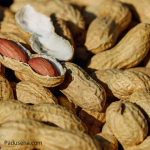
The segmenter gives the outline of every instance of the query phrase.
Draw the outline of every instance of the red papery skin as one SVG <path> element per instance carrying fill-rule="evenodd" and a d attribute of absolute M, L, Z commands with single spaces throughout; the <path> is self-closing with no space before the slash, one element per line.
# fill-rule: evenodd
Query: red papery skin
<path fill-rule="evenodd" d="M 12 42 L 6 39 L 1 39 L 0 37 L 0 53 L 4 56 L 17 60 L 21 62 L 27 63 L 28 61 L 27 55 L 25 53 L 19 46 Z"/>
<path fill-rule="evenodd" d="M 51 62 L 49 62 L 43 58 L 41 57 L 35 57 L 37 58 L 33 58 L 28 61 L 28 63 L 33 70 L 40 74 L 44 76 L 49 76 L 54 77 L 58 76 L 58 74 L 56 70 L 54 68 L 50 63 Z"/>

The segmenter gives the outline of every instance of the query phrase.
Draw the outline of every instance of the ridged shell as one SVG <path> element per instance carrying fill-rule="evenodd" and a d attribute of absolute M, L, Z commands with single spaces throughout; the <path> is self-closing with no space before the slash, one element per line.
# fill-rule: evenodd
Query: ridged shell
<path fill-rule="evenodd" d="M 56 98 L 50 90 L 40 85 L 34 83 L 30 81 L 21 81 L 23 82 L 19 82 L 16 86 L 16 88 L 17 100 L 18 100 L 24 103 L 41 104 L 46 102 L 53 103 L 58 103 L 57 99 Z"/>
<path fill-rule="evenodd" d="M 0 101 L 1 101 L 9 99 L 13 99 L 14 97 L 12 88 L 8 80 L 4 77 L 0 75 Z"/>
<path fill-rule="evenodd" d="M 111 49 L 107 51 L 104 51 L 100 53 L 93 56 L 89 62 L 87 66 L 87 70 L 85 70 L 89 73 L 93 70 L 102 70 L 115 68 L 116 69 L 121 69 L 130 68 L 135 66 L 139 64 L 146 56 L 150 48 L 150 24 L 144 23 L 140 23 L 129 31 L 124 37 L 116 46 Z"/>
<path fill-rule="evenodd" d="M 12 121 L 6 122 L 0 125 L 0 144 L 2 149 L 5 150 L 29 150 L 33 149 L 48 150 L 100 150 L 97 148 L 99 148 L 96 142 L 96 139 L 93 139 L 88 135 L 78 131 L 70 130 L 66 130 L 56 127 L 49 126 L 44 124 L 41 122 L 34 120 L 28 119 L 24 119 L 22 120 Z M 16 145 L 8 145 L 8 143 L 3 143 L 7 141 L 7 142 L 14 141 L 15 143 L 19 141 L 29 142 L 36 142 L 36 144 L 28 144 Z"/>
<path fill-rule="evenodd" d="M 148 125 L 147 121 L 145 117 L 138 107 L 134 104 L 130 102 L 126 101 L 118 101 L 111 103 L 111 105 L 107 108 L 106 113 L 106 121 L 107 125 L 110 130 L 118 140 L 124 148 L 125 150 L 128 146 L 129 147 L 140 144 L 148 134 Z"/>
<path fill-rule="evenodd" d="M 120 72 L 122 72 L 122 70 L 116 69 L 108 69 L 104 70 L 96 71 L 95 72 L 91 74 L 91 77 L 96 81 L 103 86 L 106 92 L 107 97 L 106 101 L 110 101 L 111 102 L 117 99 L 113 94 L 112 92 L 108 87 L 109 80 L 111 76 Z"/>
<path fill-rule="evenodd" d="M 148 116 L 148 120 L 150 123 L 150 90 L 148 89 L 138 89 L 140 90 L 136 91 L 131 95 L 129 100 L 131 101 L 129 102 L 135 103 L 139 106 L 145 111 Z"/>
<path fill-rule="evenodd" d="M 1 113 L 0 121 L 1 123 L 5 121 L 12 120 L 18 120 L 26 118 L 35 119 L 46 122 L 52 123 L 64 129 L 68 129 L 77 130 L 83 132 L 87 132 L 87 128 L 81 120 L 75 115 L 70 111 L 63 107 L 59 105 L 50 103 L 46 103 L 33 105 L 28 105 L 18 101 L 16 100 L 10 99 L 1 102 L 0 100 L 0 115 Z"/>
<path fill-rule="evenodd" d="M 101 112 L 105 105 L 106 99 L 106 93 L 103 87 L 91 78 L 82 68 L 75 64 L 67 62 L 63 62 L 62 65 L 67 70 L 64 82 L 59 86 L 60 91 L 67 97 L 69 101 L 74 103 L 74 104 L 79 106 L 84 109 L 96 111 Z"/>
<path fill-rule="evenodd" d="M 140 89 L 144 88 L 149 89 L 150 87 L 150 77 L 143 73 L 139 71 L 130 71 L 126 70 L 120 73 L 114 74 L 110 79 L 108 85 L 114 95 L 119 99 L 125 100 L 129 100 L 131 94 Z"/>
<path fill-rule="evenodd" d="M 112 0 L 107 0 L 100 5 L 98 9 L 99 10 L 97 18 L 93 20 L 88 29 L 86 37 L 85 45 L 89 51 L 90 51 L 95 54 L 96 54 L 103 51 L 108 49 L 114 46 L 116 42 L 118 37 L 123 30 L 125 30 L 131 21 L 131 18 L 132 16 L 128 8 L 124 6 L 121 2 Z"/>

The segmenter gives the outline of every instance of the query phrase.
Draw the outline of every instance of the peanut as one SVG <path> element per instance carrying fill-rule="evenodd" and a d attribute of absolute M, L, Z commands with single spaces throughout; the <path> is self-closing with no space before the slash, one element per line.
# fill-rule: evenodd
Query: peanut
<path fill-rule="evenodd" d="M 18 46 L 14 43 L 8 40 L 0 38 L 0 53 L 4 56 L 9 57 L 16 60 L 26 63 L 28 62 L 28 60 L 26 55 L 24 51 Z"/>
<path fill-rule="evenodd" d="M 31 68 L 37 72 L 38 73 L 44 76 L 47 76 L 54 77 L 58 76 L 57 72 L 52 65 L 52 64 L 43 58 L 41 57 L 35 57 L 37 58 L 33 58 L 28 61 L 28 63 L 31 67 Z"/>

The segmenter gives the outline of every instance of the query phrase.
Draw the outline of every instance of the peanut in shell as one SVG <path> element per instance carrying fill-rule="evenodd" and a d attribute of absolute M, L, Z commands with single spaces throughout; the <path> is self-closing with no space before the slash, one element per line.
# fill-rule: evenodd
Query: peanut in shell
<path fill-rule="evenodd" d="M 106 93 L 103 87 L 91 78 L 82 68 L 75 64 L 67 62 L 65 62 L 61 64 L 67 70 L 64 82 L 59 86 L 59 90 L 67 97 L 69 101 L 74 103 L 74 104 L 79 106 L 84 109 L 91 110 L 95 111 L 100 112 L 102 111 L 105 105 L 106 99 Z"/>
<path fill-rule="evenodd" d="M 47 102 L 57 104 L 58 102 L 56 98 L 50 90 L 42 86 L 37 84 L 30 81 L 21 81 L 23 82 L 19 82 L 16 86 L 16 91 L 17 99 L 22 102 L 24 103 L 41 104 Z"/>
<path fill-rule="evenodd" d="M 149 89 L 150 87 L 150 77 L 147 75 L 139 71 L 131 71 L 125 70 L 125 71 L 115 74 L 110 78 L 108 85 L 113 94 L 119 99 L 125 100 L 129 100 L 131 94 L 140 89 L 144 88 Z"/>
<path fill-rule="evenodd" d="M 18 120 L 27 118 L 34 119 L 41 121 L 52 123 L 64 129 L 67 129 L 78 130 L 82 132 L 87 132 L 87 128 L 81 120 L 75 115 L 70 111 L 63 107 L 59 105 L 50 103 L 44 103 L 40 104 L 32 105 L 25 104 L 16 100 L 10 99 L 9 100 L 5 100 L 5 101 L 0 103 L 0 114 L 1 112 L 0 123 L 1 123 L 5 121 L 12 120 Z"/>
<path fill-rule="evenodd" d="M 146 56 L 150 48 L 150 24 L 146 23 L 140 23 L 129 31 L 117 45 L 111 49 L 108 50 L 97 54 L 92 57 L 87 66 L 86 70 L 88 73 L 92 73 L 92 71 L 98 70 L 113 69 L 111 68 L 120 69 L 124 69 L 133 67 L 139 64 Z"/>

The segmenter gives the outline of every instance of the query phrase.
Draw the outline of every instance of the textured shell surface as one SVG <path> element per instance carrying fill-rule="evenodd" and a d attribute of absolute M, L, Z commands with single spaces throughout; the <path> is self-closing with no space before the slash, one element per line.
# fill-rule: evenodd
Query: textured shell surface
<path fill-rule="evenodd" d="M 131 94 L 138 90 L 139 89 L 140 89 L 144 88 L 149 89 L 150 85 L 150 77 L 142 72 L 138 71 L 130 71 L 126 70 L 120 73 L 114 74 L 110 79 L 108 85 L 114 95 L 119 99 L 125 100 L 129 100 Z"/>
<path fill-rule="evenodd" d="M 0 76 L 0 101 L 6 100 L 9 99 L 13 99 L 14 97 L 12 88 L 9 82 L 6 78 L 1 75 Z"/>
<path fill-rule="evenodd" d="M 17 99 L 22 102 L 25 103 L 39 104 L 42 103 L 46 102 L 53 103 L 58 103 L 57 99 L 50 90 L 38 84 L 34 83 L 30 81 L 21 81 L 23 82 L 19 82 L 16 86 L 16 89 Z"/>
<path fill-rule="evenodd" d="M 136 91 L 131 95 L 129 100 L 131 101 L 129 102 L 135 103 L 139 106 L 145 111 L 148 116 L 148 121 L 150 121 L 150 90 L 148 89 L 143 89 L 145 88 L 141 89 L 140 89 Z"/>
<path fill-rule="evenodd" d="M 72 102 L 76 105 L 80 106 L 82 108 L 89 110 L 98 111 L 98 112 L 102 111 L 106 101 L 106 93 L 103 87 L 91 78 L 82 68 L 75 64 L 67 62 L 61 64 L 67 70 L 65 79 L 63 83 L 59 86 L 60 91 Z"/>
<path fill-rule="evenodd" d="M 104 2 L 99 6 L 99 8 L 98 17 L 95 19 L 93 21 L 90 25 L 87 32 L 86 38 L 85 45 L 89 51 L 93 52 L 95 54 L 108 49 L 112 47 L 116 42 L 118 37 L 122 31 L 126 29 L 131 20 L 131 14 L 128 8 L 124 6 L 121 2 L 112 0 L 108 0 Z"/>
<path fill-rule="evenodd" d="M 43 123 L 36 120 L 28 119 L 21 119 L 23 120 L 11 121 L 5 122 L 0 125 L 0 144 L 2 149 L 7 150 L 17 149 L 18 150 L 29 150 L 34 149 L 59 150 L 61 149 L 66 150 L 93 150 L 98 150 L 98 146 L 96 140 L 84 133 L 77 131 L 61 129 L 61 128 L 49 126 L 44 124 Z M 35 141 L 39 142 L 40 140 L 43 144 L 26 145 L 28 144 L 20 145 L 12 145 L 4 144 L 4 140 L 10 141 L 14 141 L 15 143 L 18 141 L 25 141 L 25 140 L 30 142 Z M 59 146 L 58 144 L 59 141 Z"/>
<path fill-rule="evenodd" d="M 93 72 L 91 75 L 92 78 L 103 86 L 106 92 L 107 97 L 106 101 L 111 101 L 109 102 L 116 100 L 117 98 L 113 95 L 112 91 L 108 88 L 108 85 L 110 77 L 114 75 L 115 74 L 120 73 L 118 72 L 122 72 L 122 70 L 116 69 L 105 69 L 107 70 L 102 70 Z"/>
<path fill-rule="evenodd" d="M 1 123 L 5 121 L 12 120 L 23 119 L 28 118 L 32 119 L 36 119 L 40 121 L 49 122 L 54 124 L 64 129 L 68 129 L 77 130 L 83 132 L 87 132 L 87 128 L 83 122 L 75 115 L 72 112 L 61 106 L 56 104 L 48 103 L 39 104 L 31 105 L 25 104 L 16 100 L 10 99 L 8 100 L 3 101 L 5 102 L 0 102 L 0 110 L 1 114 L 0 121 Z"/>
<path fill-rule="evenodd" d="M 145 117 L 139 108 L 134 104 L 130 102 L 121 100 L 111 103 L 110 105 L 106 111 L 106 119 L 107 125 L 110 130 L 122 145 L 125 148 L 140 144 L 148 134 L 148 125 L 147 121 Z"/>
<path fill-rule="evenodd" d="M 144 59 L 148 52 L 150 48 L 150 24 L 146 23 L 140 23 L 129 31 L 119 43 L 114 47 L 113 48 L 106 51 L 104 51 L 93 56 L 89 62 L 87 66 L 86 70 L 89 74 L 92 70 L 102 70 L 115 68 L 118 69 L 122 69 L 129 68 L 133 67 L 137 65 Z"/>

